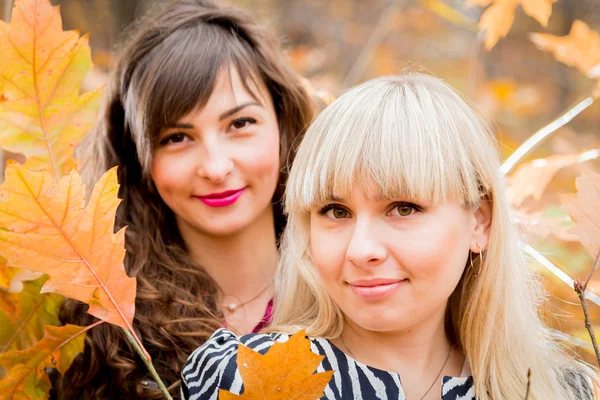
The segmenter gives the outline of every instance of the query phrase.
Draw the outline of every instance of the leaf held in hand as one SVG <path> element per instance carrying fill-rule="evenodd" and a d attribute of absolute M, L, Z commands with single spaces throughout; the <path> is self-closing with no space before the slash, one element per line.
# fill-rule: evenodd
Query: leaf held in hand
<path fill-rule="evenodd" d="M 543 26 L 547 26 L 550 17 L 552 12 L 552 4 L 559 0 L 467 0 L 466 6 L 491 6 L 482 14 L 479 26 L 481 30 L 485 31 L 485 46 L 487 50 L 493 48 L 500 38 L 505 37 L 510 30 L 513 24 L 515 16 L 515 11 L 518 5 L 521 5 L 526 14 L 534 18 Z"/>
<path fill-rule="evenodd" d="M 44 326 L 45 333 L 43 339 L 27 350 L 14 350 L 0 355 L 0 365 L 6 369 L 6 375 L 0 381 L 0 391 L 2 398 L 19 400 L 40 399 L 45 399 L 50 388 L 50 381 L 45 371 L 45 367 L 56 368 L 62 373 L 66 372 L 73 359 L 78 353 L 83 351 L 83 347 L 85 335 L 81 335 L 88 328 L 72 325 L 61 326 L 63 327 Z"/>
<path fill-rule="evenodd" d="M 123 263 L 125 253 L 124 244 L 124 228 L 113 234 L 116 210 L 120 201 L 117 197 L 118 186 L 115 167 L 105 173 L 95 186 L 88 204 L 84 209 L 84 187 L 78 174 L 73 171 L 57 183 L 45 172 L 32 172 L 15 162 L 9 161 L 6 170 L 6 180 L 0 187 L 0 225 L 7 227 L 8 231 L 0 230 L 0 255 L 4 256 L 11 266 L 47 273 L 50 277 L 41 292 L 55 292 L 89 304 L 89 313 L 105 321 L 130 329 L 134 313 L 134 302 L 136 291 L 136 280 L 126 275 Z"/>
<path fill-rule="evenodd" d="M 77 31 L 63 31 L 59 8 L 52 6 L 48 0 L 17 0 L 14 5 L 11 24 L 0 21 L 0 87 L 0 146 L 10 151 L 24 154 L 28 159 L 28 169 L 49 171 L 56 180 L 66 174 L 74 167 L 73 152 L 76 146 L 95 121 L 100 98 L 101 89 L 79 96 L 81 84 L 91 67 L 91 57 L 87 36 L 80 37 Z"/>
<path fill-rule="evenodd" d="M 300 331 L 294 335 L 285 343 L 276 342 L 264 356 L 244 346 L 238 346 L 237 364 L 244 384 L 244 393 L 239 396 L 220 389 L 219 400 L 249 399 L 256 400 L 282 400 L 293 399 L 316 400 L 323 396 L 324 390 L 333 375 L 333 371 L 329 371 L 313 374 L 324 357 L 313 353 L 310 349 L 310 342 L 305 336 L 305 331 Z"/>

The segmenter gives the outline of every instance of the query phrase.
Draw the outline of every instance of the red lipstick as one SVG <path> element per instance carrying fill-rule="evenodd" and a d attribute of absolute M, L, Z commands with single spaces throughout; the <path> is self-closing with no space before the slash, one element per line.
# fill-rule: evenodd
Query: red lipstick
<path fill-rule="evenodd" d="M 211 207 L 225 207 L 230 205 L 234 203 L 241 197 L 244 192 L 246 188 L 241 188 L 243 189 L 231 190 L 218 193 L 213 193 L 203 196 L 194 196 L 205 204 Z"/>

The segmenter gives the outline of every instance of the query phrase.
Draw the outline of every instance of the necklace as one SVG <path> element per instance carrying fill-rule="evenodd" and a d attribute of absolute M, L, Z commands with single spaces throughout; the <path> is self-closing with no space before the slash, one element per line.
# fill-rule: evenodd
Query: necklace
<path fill-rule="evenodd" d="M 454 344 L 453 346 L 451 346 L 449 350 L 446 358 L 440 370 L 427 390 L 422 396 L 419 400 L 423 400 L 425 397 L 430 391 L 441 374 L 450 357 L 452 349 L 454 348 Z M 348 352 L 353 359 L 356 359 L 352 352 L 345 343 L 342 335 L 340 335 L 340 340 L 344 347 Z"/>
<path fill-rule="evenodd" d="M 244 302 L 240 302 L 239 304 L 233 303 L 228 303 L 221 305 L 228 310 L 233 313 L 234 312 L 239 308 L 244 306 L 252 302 L 262 295 L 271 285 L 271 282 L 268 282 L 266 286 L 260 290 L 257 294 L 250 299 Z"/>

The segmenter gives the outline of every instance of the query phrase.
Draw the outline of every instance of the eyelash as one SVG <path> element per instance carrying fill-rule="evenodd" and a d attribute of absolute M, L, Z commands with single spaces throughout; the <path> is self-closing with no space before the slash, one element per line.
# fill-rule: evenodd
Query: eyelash
<path fill-rule="evenodd" d="M 413 203 L 407 202 L 394 202 L 391 206 L 388 212 L 396 208 L 401 207 L 408 207 L 412 208 L 416 212 L 422 212 L 423 208 Z M 326 205 L 316 212 L 320 215 L 325 215 L 329 211 L 333 209 L 342 209 L 349 213 L 351 212 L 345 207 L 339 204 L 334 203 Z M 413 214 L 412 212 L 408 217 Z"/>
<path fill-rule="evenodd" d="M 238 130 L 244 129 L 248 126 L 246 125 L 240 128 L 236 128 L 233 126 L 237 123 L 241 122 L 245 122 L 249 124 L 254 124 L 257 122 L 256 119 L 249 117 L 242 117 L 234 120 L 229 124 L 228 129 L 232 128 Z M 176 136 L 181 135 L 186 136 L 186 134 L 182 132 L 176 132 L 163 139 L 158 143 L 162 146 L 163 146 L 169 143 Z"/>

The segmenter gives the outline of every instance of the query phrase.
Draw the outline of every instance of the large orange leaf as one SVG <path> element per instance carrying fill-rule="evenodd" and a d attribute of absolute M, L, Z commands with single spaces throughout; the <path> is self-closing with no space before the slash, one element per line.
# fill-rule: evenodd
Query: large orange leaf
<path fill-rule="evenodd" d="M 0 290 L 0 327 L 0 353 L 10 350 L 24 350 L 42 339 L 44 334 L 43 325 L 61 325 L 58 316 L 58 310 L 64 298 L 59 295 L 51 293 L 40 294 L 40 290 L 48 277 L 43 277 L 31 282 L 24 282 L 24 289 L 18 293 L 11 293 Z"/>
<path fill-rule="evenodd" d="M 599 80 L 597 88 L 600 93 L 600 34 L 592 30 L 581 20 L 574 21 L 569 34 L 561 37 L 548 34 L 533 33 L 530 37 L 539 49 L 551 52 L 558 61 L 575 68 L 590 78 L 595 78 Z"/>
<path fill-rule="evenodd" d="M 515 10 L 519 4 L 523 7 L 525 13 L 537 20 L 542 26 L 547 26 L 549 18 L 552 12 L 552 4 L 559 0 L 467 0 L 466 6 L 481 6 L 479 7 L 491 6 L 482 14 L 479 26 L 481 30 L 485 31 L 485 47 L 489 50 L 494 47 L 500 38 L 506 36 L 510 30 L 514 21 L 515 15 Z"/>
<path fill-rule="evenodd" d="M 0 355 L 0 365 L 6 369 L 6 374 L 0 381 L 0 393 L 3 399 L 23 400 L 40 399 L 45 399 L 51 387 L 45 368 L 56 368 L 62 373 L 66 372 L 73 359 L 79 352 L 83 351 L 84 337 L 83 333 L 90 328 L 71 325 L 59 327 L 44 326 L 45 333 L 43 339 L 30 348 L 22 351 L 15 350 Z"/>
<path fill-rule="evenodd" d="M 275 400 L 301 399 L 308 400 L 317 400 L 323 396 L 324 390 L 333 375 L 333 371 L 329 371 L 313 374 L 324 357 L 313 353 L 310 349 L 310 342 L 305 336 L 305 331 L 300 331 L 294 335 L 285 343 L 276 342 L 264 356 L 242 345 L 238 347 L 237 363 L 244 385 L 244 393 L 239 396 L 220 389 L 219 400 L 251 399 L 256 400 L 262 399 Z"/>
<path fill-rule="evenodd" d="M 580 240 L 592 258 L 595 258 L 600 250 L 600 174 L 594 173 L 589 171 L 585 171 L 576 179 L 577 195 L 569 195 L 565 196 L 565 201 L 562 206 L 570 215 L 575 223 L 575 225 L 570 232 L 578 236 Z"/>
<path fill-rule="evenodd" d="M 118 186 L 115 167 L 105 173 L 94 188 L 88 204 L 84 209 L 84 186 L 79 175 L 74 171 L 56 183 L 46 172 L 31 172 L 15 162 L 9 161 L 6 170 L 6 180 L 0 187 L 0 225 L 7 227 L 8 231 L 0 230 L 0 253 L 13 266 L 49 274 L 50 278 L 42 288 L 42 292 L 56 292 L 89 304 L 89 313 L 108 322 L 130 329 L 134 313 L 134 302 L 136 291 L 136 281 L 125 274 L 123 262 L 125 253 L 124 244 L 124 228 L 113 234 L 116 209 L 120 201 L 117 197 Z"/>
<path fill-rule="evenodd" d="M 10 25 L 0 21 L 0 108 L 0 146 L 10 151 L 24 154 L 28 159 L 28 169 L 49 171 L 57 180 L 74 168 L 73 152 L 76 146 L 95 121 L 101 89 L 79 96 L 81 83 L 91 67 L 91 59 L 87 36 L 80 37 L 77 31 L 63 31 L 59 8 L 51 6 L 49 0 L 16 0 Z"/>

